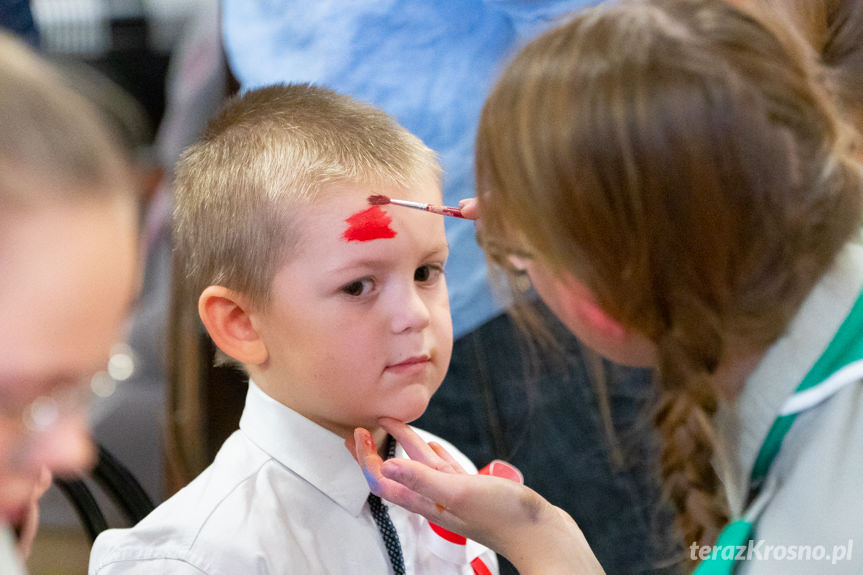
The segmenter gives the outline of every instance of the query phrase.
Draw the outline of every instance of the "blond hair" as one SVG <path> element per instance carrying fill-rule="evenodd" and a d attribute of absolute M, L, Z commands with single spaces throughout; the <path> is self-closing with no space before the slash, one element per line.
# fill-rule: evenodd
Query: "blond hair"
<path fill-rule="evenodd" d="M 26 45 L 9 34 L 0 32 L 0 202 L 32 203 L 58 200 L 71 201 L 100 195 L 128 193 L 132 189 L 129 177 L 128 165 L 115 138 L 107 130 L 100 119 L 97 110 L 83 97 L 69 86 L 65 78 Z M 23 174 L 36 174 L 60 184 L 26 188 L 26 194 L 19 182 Z"/>
<path fill-rule="evenodd" d="M 403 187 L 430 178 L 439 179 L 439 166 L 434 153 L 384 112 L 323 87 L 299 84 L 271 86 L 250 91 L 229 101 L 207 128 L 202 140 L 184 152 L 176 170 L 175 251 L 194 298 L 208 285 L 221 285 L 245 294 L 258 305 L 267 305 L 269 287 L 276 270 L 289 254 L 297 239 L 291 225 L 291 215 L 297 208 L 310 204 L 327 185 L 342 182 L 377 184 L 387 183 Z"/>
<path fill-rule="evenodd" d="M 484 236 L 531 254 L 555 273 L 572 273 L 588 285 L 607 314 L 657 344 L 660 394 L 654 420 L 662 440 L 661 470 L 666 494 L 677 508 L 679 534 L 684 544 L 712 542 L 727 517 L 727 506 L 711 461 L 714 450 L 713 417 L 721 391 L 714 376 L 719 368 L 737 360 L 734 350 L 762 350 L 781 335 L 802 301 L 858 228 L 861 210 L 861 174 L 852 154 L 850 135 L 816 78 L 815 66 L 800 43 L 777 37 L 764 23 L 721 0 L 645 0 L 604 5 L 578 14 L 573 20 L 530 43 L 514 58 L 486 102 L 478 130 L 477 175 Z"/>

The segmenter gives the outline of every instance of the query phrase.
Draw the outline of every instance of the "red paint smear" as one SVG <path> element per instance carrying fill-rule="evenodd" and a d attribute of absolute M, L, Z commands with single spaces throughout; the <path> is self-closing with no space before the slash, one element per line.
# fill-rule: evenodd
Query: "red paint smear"
<path fill-rule="evenodd" d="M 368 241 L 378 239 L 392 238 L 396 236 L 396 232 L 388 226 L 392 221 L 390 216 L 378 206 L 372 206 L 372 207 L 356 213 L 345 220 L 349 226 L 342 236 L 346 241 Z"/>
<path fill-rule="evenodd" d="M 475 575 L 491 575 L 492 573 L 485 563 L 480 557 L 477 557 L 472 560 L 470 564 L 472 568 Z"/>
<path fill-rule="evenodd" d="M 466 539 L 465 537 L 443 528 L 431 522 L 429 524 L 433 532 L 434 532 L 448 542 L 458 545 L 466 545 Z M 435 504 L 438 506 L 439 510 L 443 510 L 447 509 L 438 503 Z"/>

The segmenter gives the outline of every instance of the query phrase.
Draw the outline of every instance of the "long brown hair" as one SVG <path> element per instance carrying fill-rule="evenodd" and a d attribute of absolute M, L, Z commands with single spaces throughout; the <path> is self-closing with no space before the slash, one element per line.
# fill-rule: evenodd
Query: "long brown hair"
<path fill-rule="evenodd" d="M 789 25 L 812 48 L 815 58 L 820 64 L 826 85 L 842 111 L 859 132 L 863 133 L 863 4 L 858 0 L 737 0 L 754 7 L 760 17 Z"/>
<path fill-rule="evenodd" d="M 603 5 L 584 12 L 526 46 L 513 60 L 486 101 L 477 135 L 477 178 L 484 237 L 524 249 L 553 272 L 574 274 L 592 290 L 602 308 L 620 323 L 654 341 L 658 352 L 659 398 L 654 420 L 663 441 L 661 468 L 665 490 L 678 512 L 677 526 L 683 543 L 711 543 L 727 516 L 727 506 L 711 461 L 714 452 L 713 417 L 721 394 L 715 375 L 718 369 L 734 362 L 740 350 L 763 350 L 782 333 L 802 301 L 858 227 L 861 204 L 860 168 L 852 159 L 849 133 L 816 78 L 815 67 L 803 45 L 778 36 L 759 20 L 721 0 L 651 0 Z"/>

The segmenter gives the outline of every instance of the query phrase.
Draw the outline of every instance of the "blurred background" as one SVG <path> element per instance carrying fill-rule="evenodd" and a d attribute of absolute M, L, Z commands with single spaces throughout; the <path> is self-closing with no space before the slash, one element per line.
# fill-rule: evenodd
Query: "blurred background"
<path fill-rule="evenodd" d="M 96 440 L 121 459 L 156 504 L 172 489 L 166 480 L 166 446 L 165 432 L 167 375 L 166 319 L 170 303 L 170 191 L 172 166 L 180 150 L 198 135 L 206 119 L 222 99 L 226 91 L 225 71 L 219 45 L 216 1 L 203 0 L 0 0 L 0 25 L 20 35 L 67 73 L 71 83 L 96 104 L 134 160 L 140 177 L 142 252 L 145 270 L 140 297 L 128 324 L 127 337 L 114 351 L 112 378 L 94 405 L 93 420 Z M 28 567 L 32 575 L 86 574 L 90 542 L 71 504 L 55 486 L 43 498 L 41 524 Z M 91 486 L 111 526 L 123 526 L 125 520 L 96 486 Z"/>

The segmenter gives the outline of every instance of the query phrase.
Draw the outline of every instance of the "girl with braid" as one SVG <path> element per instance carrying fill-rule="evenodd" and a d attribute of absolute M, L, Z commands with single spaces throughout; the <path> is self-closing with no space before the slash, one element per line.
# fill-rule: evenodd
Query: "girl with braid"
<path fill-rule="evenodd" d="M 863 566 L 863 508 L 859 494 L 863 462 L 863 248 L 858 243 L 863 196 L 859 135 L 847 123 L 809 47 L 787 27 L 770 24 L 745 7 L 721 0 L 642 0 L 607 4 L 584 12 L 527 45 L 510 64 L 486 102 L 478 132 L 477 161 L 478 203 L 464 202 L 463 211 L 481 214 L 478 232 L 489 258 L 514 276 L 527 276 L 538 294 L 583 342 L 613 361 L 655 367 L 659 398 L 652 418 L 663 440 L 660 468 L 666 494 L 674 511 L 681 548 L 680 572 L 747 574 L 860 573 Z M 423 443 L 402 423 L 386 419 L 382 425 L 402 443 L 411 459 L 380 460 L 357 429 L 355 451 L 376 493 L 449 529 L 485 543 L 507 557 L 523 575 L 603 572 L 573 519 L 528 488 L 502 479 L 464 475 L 444 449 Z"/>

